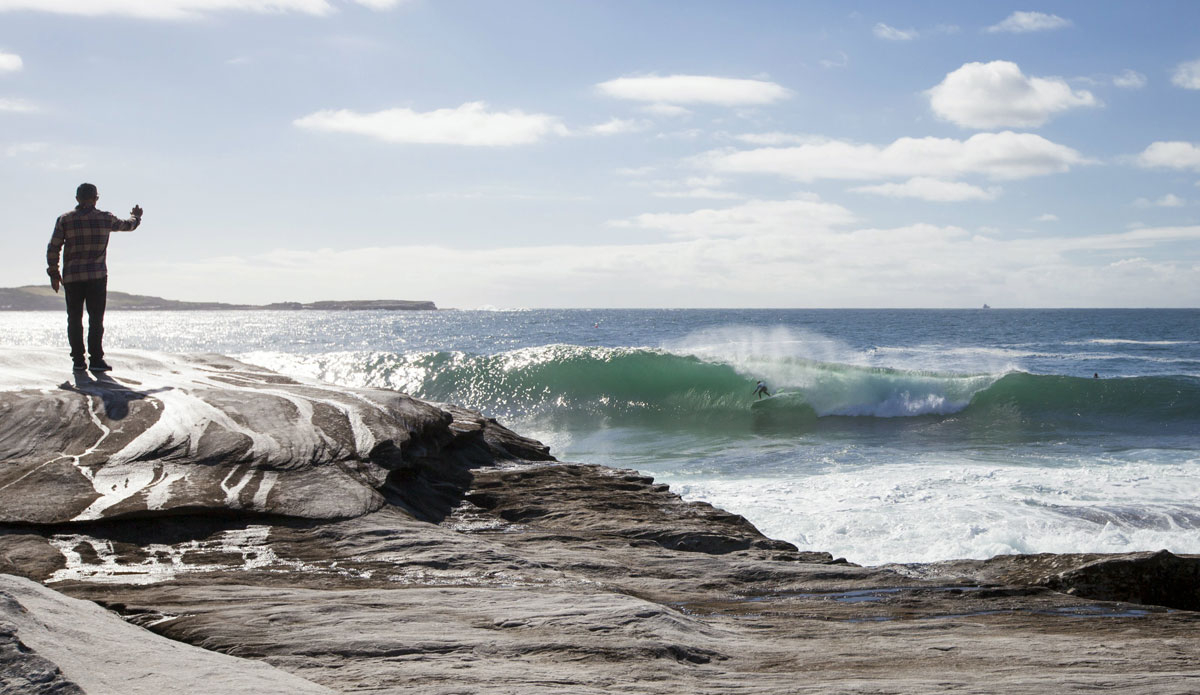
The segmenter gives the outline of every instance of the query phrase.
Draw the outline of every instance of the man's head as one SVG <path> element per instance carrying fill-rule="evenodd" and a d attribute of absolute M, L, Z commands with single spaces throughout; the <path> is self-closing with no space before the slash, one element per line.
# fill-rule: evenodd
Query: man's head
<path fill-rule="evenodd" d="M 77 202 L 82 205 L 95 205 L 98 199 L 98 189 L 94 184 L 88 183 L 82 183 L 77 187 L 76 198 Z"/>

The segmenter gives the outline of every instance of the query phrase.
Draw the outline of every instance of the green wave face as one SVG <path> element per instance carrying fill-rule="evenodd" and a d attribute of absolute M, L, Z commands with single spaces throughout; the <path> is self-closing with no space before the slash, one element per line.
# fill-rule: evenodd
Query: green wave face
<path fill-rule="evenodd" d="M 532 415 L 551 411 L 601 415 L 612 417 L 653 413 L 682 415 L 728 411 L 745 411 L 753 400 L 754 382 L 729 366 L 642 349 L 596 348 L 556 345 L 486 356 L 440 353 L 422 358 L 427 371 L 413 392 L 428 398 L 460 402 L 489 411 L 502 411 L 514 415 Z"/>
<path fill-rule="evenodd" d="M 1102 379 L 1020 373 L 1011 373 L 998 380 L 994 385 L 978 393 L 972 398 L 969 410 L 975 414 L 985 414 L 1016 409 L 1027 417 L 1042 420 L 1125 418 L 1162 423 L 1193 423 L 1200 431 L 1200 379 L 1184 376 L 1161 376 Z"/>
<path fill-rule="evenodd" d="M 1101 380 L 1014 372 L 1003 375 L 970 375 L 883 369 L 779 357 L 748 358 L 735 365 L 650 349 L 553 345 L 489 355 L 455 353 L 381 354 L 322 365 L 323 377 L 346 382 L 390 386 L 427 399 L 455 402 L 511 419 L 547 417 L 595 425 L 626 422 L 668 427 L 740 426 L 767 418 L 799 424 L 831 418 L 963 418 L 974 421 L 1022 422 L 1030 425 L 1095 426 L 1120 418 L 1130 422 L 1186 424 L 1200 422 L 1200 380 L 1190 377 L 1145 377 Z M 765 379 L 775 395 L 768 399 L 757 400 L 753 390 L 758 379 Z"/>

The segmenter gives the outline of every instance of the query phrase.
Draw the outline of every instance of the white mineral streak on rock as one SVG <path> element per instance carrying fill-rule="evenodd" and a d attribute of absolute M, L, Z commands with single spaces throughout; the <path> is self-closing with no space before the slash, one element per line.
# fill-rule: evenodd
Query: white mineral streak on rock
<path fill-rule="evenodd" d="M 155 393 L 153 397 L 164 404 L 163 412 L 157 421 L 119 451 L 109 457 L 109 463 L 121 463 L 146 458 L 157 452 L 186 448 L 187 454 L 195 455 L 201 435 L 210 423 L 215 423 L 233 432 L 244 434 L 252 440 L 252 453 L 259 455 L 277 452 L 279 447 L 275 441 L 265 435 L 242 427 L 224 412 L 199 398 L 177 389 L 193 386 L 192 384 L 181 384 L 172 390 Z"/>
<path fill-rule="evenodd" d="M 226 497 L 225 501 L 228 508 L 238 508 L 238 500 L 242 491 L 253 478 L 255 471 L 250 465 L 243 466 L 234 466 L 220 483 L 221 490 L 225 492 Z M 231 479 L 240 473 L 241 475 L 236 482 L 231 483 Z"/>
<path fill-rule="evenodd" d="M 259 485 L 252 500 L 252 509 L 259 511 L 268 511 L 267 503 L 269 494 L 273 488 L 279 476 L 278 472 L 270 471 L 264 471 L 262 475 Z"/>
<path fill-rule="evenodd" d="M 112 464 L 101 466 L 88 475 L 88 467 L 80 467 L 90 479 L 96 491 L 100 496 L 86 509 L 74 517 L 74 520 L 91 520 L 100 519 L 104 510 L 144 490 L 162 479 L 160 465 L 142 462 L 135 465 L 127 464 Z"/>
<path fill-rule="evenodd" d="M 346 416 L 354 436 L 355 455 L 365 458 L 375 445 L 376 439 L 362 418 L 361 409 L 336 398 L 321 398 L 310 394 L 300 397 L 286 391 L 259 387 L 245 390 L 258 394 L 268 394 L 288 400 L 297 408 L 296 435 L 289 441 L 303 441 L 310 446 L 310 452 L 294 452 L 299 456 L 304 456 L 310 460 L 315 458 L 315 453 L 320 445 L 331 443 L 328 438 L 313 420 L 314 412 L 313 404 L 318 403 L 331 407 Z M 360 395 L 350 392 L 339 392 L 340 396 L 350 396 L 369 408 L 378 409 L 379 405 Z"/>
<path fill-rule="evenodd" d="M 73 520 L 95 520 L 115 513 L 114 506 L 136 502 L 151 511 L 181 505 L 179 494 L 208 495 L 234 509 L 249 507 L 258 511 L 270 511 L 268 500 L 279 479 L 290 471 L 333 462 L 344 457 L 366 459 L 379 440 L 369 424 L 382 405 L 364 395 L 307 380 L 298 380 L 295 385 L 272 383 L 273 376 L 219 357 L 182 356 L 140 351 L 122 351 L 109 354 L 117 369 L 115 377 L 67 376 L 66 362 L 46 349 L 13 349 L 0 352 L 0 390 L 68 390 L 86 394 L 89 418 L 101 434 L 81 452 L 64 452 L 44 465 L 67 458 L 91 484 L 97 496 Z M 218 447 L 231 446 L 237 457 L 211 464 L 196 464 L 206 432 L 226 438 L 215 438 Z M 140 416 L 143 429 L 131 431 L 119 413 L 121 406 L 153 409 L 151 417 Z M 345 419 L 350 437 L 339 438 L 320 415 L 325 406 Z M 253 420 L 277 407 L 270 427 L 247 427 L 238 421 Z M 234 406 L 244 393 L 247 406 L 243 414 Z M 114 443 L 114 432 L 122 432 L 120 444 Z M 259 467 L 242 468 L 250 460 Z M 125 373 L 136 377 L 136 382 L 123 377 Z M 287 402 L 274 406 L 272 398 Z M 239 439 L 248 446 L 236 448 Z M 253 491 L 252 500 L 242 500 Z"/>
<path fill-rule="evenodd" d="M 270 526 L 254 525 L 241 529 L 228 530 L 213 539 L 187 542 L 174 545 L 150 544 L 143 545 L 139 556 L 145 555 L 138 563 L 122 562 L 109 541 L 82 534 L 67 534 L 52 536 L 48 541 L 63 554 L 67 567 L 55 571 L 46 581 L 50 583 L 68 580 L 139 585 L 151 584 L 174 579 L 180 574 L 234 570 L 250 570 L 272 567 L 301 571 L 314 571 L 317 566 L 295 560 L 282 560 L 268 544 Z M 215 554 L 240 555 L 240 563 L 214 563 L 188 564 L 185 557 L 190 553 L 199 553 L 210 557 Z M 76 549 L 82 544 L 90 546 L 98 560 L 89 563 Z"/>
<path fill-rule="evenodd" d="M 355 440 L 355 444 L 360 456 L 365 458 L 378 442 L 374 434 L 362 419 L 360 408 L 355 408 L 346 404 L 334 404 L 347 415 Z M 348 391 L 344 391 L 343 395 L 349 396 L 360 402 L 369 409 L 378 409 L 378 405 L 360 394 Z"/>
<path fill-rule="evenodd" d="M 148 510 L 162 510 L 170 500 L 170 492 L 172 484 L 187 477 L 187 469 L 179 464 L 165 463 L 156 464 L 158 478 L 147 486 L 145 503 Z"/>
<path fill-rule="evenodd" d="M 0 492 L 20 482 L 44 468 L 64 459 L 75 459 L 77 462 L 77 457 L 65 455 L 59 455 L 35 467 L 23 475 L 9 482 L 4 485 L 0 485 Z"/>
<path fill-rule="evenodd" d="M 111 429 L 104 425 L 96 413 L 96 405 L 98 402 L 102 403 L 102 399 L 95 397 L 88 398 L 88 412 L 89 416 L 93 422 L 101 431 L 101 435 L 92 446 L 79 455 L 72 457 L 76 466 L 80 468 L 84 475 L 91 479 L 89 472 L 79 465 L 81 460 L 96 451 L 100 446 L 111 434 Z"/>

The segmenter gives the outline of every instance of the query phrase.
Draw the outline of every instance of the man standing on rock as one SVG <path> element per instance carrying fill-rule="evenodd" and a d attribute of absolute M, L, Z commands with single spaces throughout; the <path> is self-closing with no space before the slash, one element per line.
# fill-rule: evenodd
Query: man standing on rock
<path fill-rule="evenodd" d="M 68 337 L 75 371 L 81 372 L 89 368 L 85 358 L 82 323 L 82 316 L 85 304 L 89 319 L 87 351 L 90 357 L 90 371 L 105 372 L 112 369 L 103 359 L 103 324 L 107 291 L 106 253 L 110 231 L 132 231 L 138 228 L 144 211 L 139 205 L 133 206 L 130 219 L 122 219 L 111 213 L 95 209 L 98 198 L 97 186 L 84 182 L 77 189 L 75 209 L 58 217 L 47 251 L 47 271 L 52 289 L 57 293 L 61 284 L 64 289 L 68 316 Z M 59 273 L 59 258 L 63 245 L 63 272 Z"/>

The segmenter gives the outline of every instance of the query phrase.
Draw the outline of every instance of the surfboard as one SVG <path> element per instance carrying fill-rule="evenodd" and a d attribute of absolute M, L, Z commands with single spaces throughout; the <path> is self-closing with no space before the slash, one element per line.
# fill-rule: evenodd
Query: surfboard
<path fill-rule="evenodd" d="M 768 403 L 779 400 L 783 396 L 788 395 L 782 392 L 777 392 L 777 393 L 752 401 L 751 408 L 762 407 L 769 407 Z"/>

